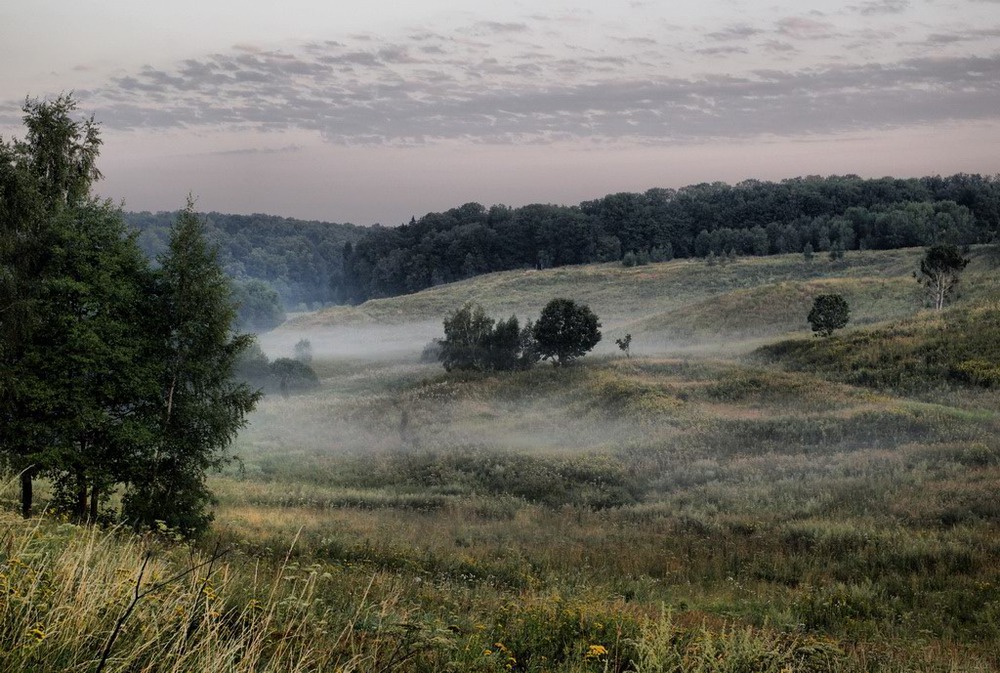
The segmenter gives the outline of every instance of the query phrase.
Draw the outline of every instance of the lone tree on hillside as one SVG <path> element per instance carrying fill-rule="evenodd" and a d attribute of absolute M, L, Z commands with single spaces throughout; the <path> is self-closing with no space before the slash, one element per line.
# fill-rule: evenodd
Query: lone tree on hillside
<path fill-rule="evenodd" d="M 836 330 L 844 327 L 849 322 L 850 310 L 846 300 L 839 294 L 824 294 L 816 297 L 812 308 L 807 317 L 813 331 L 818 336 L 828 337 Z"/>
<path fill-rule="evenodd" d="M 595 347 L 601 338 L 600 323 L 597 317 L 588 306 L 579 304 L 569 299 L 556 298 L 550 301 L 544 308 L 533 329 L 533 334 L 541 360 L 552 358 L 554 366 L 562 366 L 576 358 L 584 355 Z"/>
<path fill-rule="evenodd" d="M 962 257 L 961 253 L 956 246 L 949 244 L 938 244 L 929 248 L 921 261 L 919 274 L 915 274 L 919 283 L 924 286 L 932 300 L 936 310 L 941 310 L 954 291 L 959 282 L 961 273 L 970 261 Z"/>

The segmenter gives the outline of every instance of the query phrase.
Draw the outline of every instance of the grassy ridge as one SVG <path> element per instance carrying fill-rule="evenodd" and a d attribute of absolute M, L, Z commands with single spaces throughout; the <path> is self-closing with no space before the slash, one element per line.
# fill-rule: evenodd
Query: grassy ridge
<path fill-rule="evenodd" d="M 886 279 L 908 277 L 917 266 L 921 249 L 887 251 L 862 251 L 849 254 L 842 262 L 833 262 L 818 258 L 806 263 L 800 254 L 754 258 L 742 258 L 732 263 L 710 266 L 701 260 L 682 260 L 629 268 L 616 264 L 605 264 L 493 273 L 403 296 L 372 300 L 355 307 L 334 307 L 298 318 L 293 326 L 305 326 L 415 322 L 440 319 L 467 301 L 477 301 L 494 315 L 504 316 L 514 313 L 524 316 L 535 315 L 553 296 L 566 296 L 588 303 L 609 326 L 634 322 L 640 318 L 697 303 L 715 295 L 782 282 L 835 278 L 862 280 L 875 277 Z"/>
<path fill-rule="evenodd" d="M 926 391 L 950 385 L 990 388 L 1000 387 L 1000 302 L 987 301 L 939 313 L 927 312 L 885 327 L 857 331 L 826 340 L 802 340 L 788 341 L 761 348 L 758 352 L 761 358 L 779 362 L 792 369 L 822 372 L 826 375 L 849 383 L 874 387 Z"/>
<path fill-rule="evenodd" d="M 433 326 L 468 300 L 482 304 L 491 315 L 502 317 L 515 314 L 524 319 L 536 316 L 549 299 L 563 295 L 589 304 L 602 320 L 605 338 L 599 349 L 611 353 L 614 339 L 628 332 L 633 333 L 636 353 L 651 354 L 704 351 L 718 353 L 745 352 L 775 337 L 809 330 L 805 318 L 816 295 L 827 293 L 843 294 L 852 309 L 852 327 L 913 316 L 926 304 L 913 277 L 923 251 L 919 249 L 884 251 L 857 251 L 836 262 L 820 257 L 807 263 L 800 254 L 744 259 L 712 266 L 701 260 L 682 260 L 629 268 L 611 264 L 494 273 L 400 297 L 372 300 L 355 307 L 335 307 L 296 318 L 282 330 L 290 334 L 311 329 L 423 324 L 420 334 L 437 332 Z M 981 247 L 971 253 L 973 261 L 966 273 L 962 288 L 963 300 L 980 301 L 1000 291 L 995 278 L 995 262 L 991 248 Z"/>

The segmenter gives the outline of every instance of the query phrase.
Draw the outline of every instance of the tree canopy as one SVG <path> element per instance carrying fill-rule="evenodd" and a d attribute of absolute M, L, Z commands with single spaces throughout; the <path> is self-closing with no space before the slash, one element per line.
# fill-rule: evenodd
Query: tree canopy
<path fill-rule="evenodd" d="M 530 321 L 522 328 L 516 316 L 512 316 L 507 320 L 497 321 L 487 316 L 483 308 L 477 304 L 468 303 L 450 315 L 444 322 L 445 338 L 439 342 L 438 358 L 447 370 L 507 371 L 528 368 L 537 360 Z"/>
<path fill-rule="evenodd" d="M 921 261 L 917 279 L 925 288 L 935 309 L 942 310 L 945 304 L 954 292 L 959 282 L 961 273 L 969 262 L 961 253 L 956 246 L 948 244 L 940 244 L 929 247 Z"/>
<path fill-rule="evenodd" d="M 601 339 L 600 323 L 597 317 L 589 307 L 564 298 L 558 298 L 550 301 L 543 309 L 532 333 L 537 344 L 536 348 L 541 359 L 551 359 L 556 366 L 564 365 L 592 350 Z"/>
<path fill-rule="evenodd" d="M 692 185 L 678 189 L 652 189 L 642 193 L 618 193 L 574 206 L 534 204 L 516 208 L 471 203 L 439 213 L 429 213 L 398 227 L 374 227 L 344 249 L 342 274 L 337 296 L 353 304 L 374 298 L 410 293 L 432 286 L 495 271 L 617 261 L 627 265 L 676 258 L 764 255 L 808 252 L 838 259 L 854 250 L 989 242 L 1000 228 L 1000 177 L 959 174 L 947 177 L 863 179 L 857 176 L 803 177 L 774 182 L 750 180 L 734 185 L 718 183 Z"/>
<path fill-rule="evenodd" d="M 111 489 L 124 488 L 122 518 L 142 528 L 160 520 L 194 535 L 207 524 L 205 471 L 222 463 L 224 453 L 258 394 L 232 380 L 234 362 L 253 340 L 232 331 L 235 314 L 230 285 L 204 236 L 203 225 L 189 206 L 171 229 L 168 248 L 155 269 L 139 248 L 118 207 L 91 197 L 100 138 L 94 119 L 74 121 L 75 101 L 68 95 L 52 101 L 27 101 L 24 106 L 26 139 L 0 143 L 0 380 L 0 460 L 5 468 L 20 475 L 22 514 L 31 515 L 34 477 L 48 476 L 55 486 L 55 506 L 80 520 L 102 518 Z"/>
<path fill-rule="evenodd" d="M 823 294 L 816 297 L 807 318 L 814 333 L 818 336 L 829 337 L 835 330 L 844 328 L 849 321 L 850 311 L 847 301 L 840 294 Z"/>

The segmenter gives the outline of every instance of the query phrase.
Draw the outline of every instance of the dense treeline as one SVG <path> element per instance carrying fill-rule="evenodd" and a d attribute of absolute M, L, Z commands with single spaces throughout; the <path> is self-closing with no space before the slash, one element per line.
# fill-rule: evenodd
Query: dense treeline
<path fill-rule="evenodd" d="M 948 177 L 862 179 L 856 176 L 810 177 L 773 182 L 746 181 L 733 186 L 724 183 L 700 184 L 678 189 L 652 189 L 644 193 L 617 193 L 576 206 L 530 205 L 518 208 L 472 203 L 440 213 L 430 213 L 399 228 L 373 228 L 365 238 L 344 245 L 344 271 L 338 298 L 352 302 L 413 292 L 432 286 L 494 271 L 622 260 L 631 254 L 658 260 L 723 254 L 760 255 L 813 251 L 896 248 L 945 243 L 964 245 L 994 239 L 1000 220 L 1000 177 L 960 174 Z"/>
<path fill-rule="evenodd" d="M 235 215 L 212 212 L 198 216 L 205 222 L 206 236 L 210 244 L 217 247 L 220 262 L 228 275 L 240 286 L 257 281 L 248 288 L 238 288 L 238 293 L 244 302 L 247 294 L 258 298 L 269 289 L 276 292 L 283 308 L 291 311 L 344 301 L 336 293 L 341 286 L 342 252 L 346 243 L 359 241 L 370 230 L 355 225 L 307 221 L 267 215 Z M 171 225 L 177 220 L 178 212 L 153 212 L 125 212 L 125 220 L 139 232 L 138 243 L 147 256 L 154 258 L 165 250 Z M 271 325 L 247 321 L 247 328 L 266 328 Z M 268 288 L 261 287 L 260 282 L 266 283 Z"/>

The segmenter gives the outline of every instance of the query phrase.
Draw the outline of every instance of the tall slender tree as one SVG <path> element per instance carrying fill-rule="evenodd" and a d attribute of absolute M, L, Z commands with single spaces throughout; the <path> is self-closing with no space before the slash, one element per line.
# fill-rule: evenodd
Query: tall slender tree
<path fill-rule="evenodd" d="M 205 482 L 206 471 L 226 464 L 228 448 L 261 395 L 233 378 L 239 356 L 253 344 L 253 336 L 233 332 L 237 314 L 229 282 L 204 236 L 204 226 L 189 200 L 187 209 L 181 213 L 171 233 L 168 251 L 160 260 L 159 287 L 155 312 L 160 343 L 159 398 L 155 421 L 155 437 L 123 499 L 123 515 L 137 525 L 148 525 L 159 520 L 190 535 L 201 533 L 212 519 L 206 508 L 213 500 Z"/>
<path fill-rule="evenodd" d="M 941 310 L 954 292 L 960 280 L 961 273 L 970 261 L 963 257 L 960 251 L 955 245 L 947 244 L 939 244 L 930 247 L 921 261 L 919 274 L 915 274 L 919 283 L 924 286 L 936 310 Z"/>

